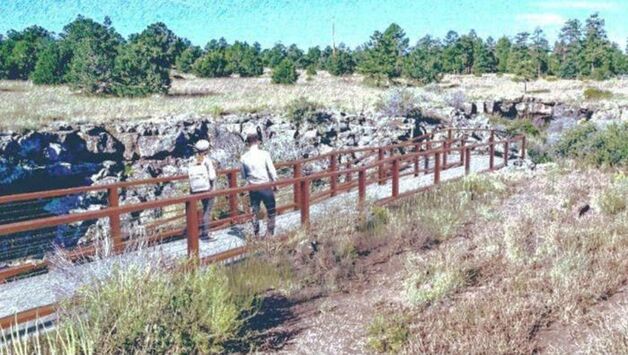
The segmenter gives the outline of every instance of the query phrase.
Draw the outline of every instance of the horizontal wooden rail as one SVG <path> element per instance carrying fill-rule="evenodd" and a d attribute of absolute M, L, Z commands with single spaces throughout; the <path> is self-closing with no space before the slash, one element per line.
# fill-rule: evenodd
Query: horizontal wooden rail
<path fill-rule="evenodd" d="M 428 142 L 407 144 L 410 148 L 405 154 L 395 155 L 394 151 L 386 149 L 390 154 L 386 157 L 381 154 L 381 148 L 370 148 L 362 151 L 380 152 L 379 159 L 363 166 L 353 167 L 336 162 L 333 169 L 305 176 L 300 175 L 300 168 L 303 161 L 295 161 L 299 170 L 294 172 L 294 177 L 282 179 L 271 183 L 241 187 L 234 186 L 232 177 L 228 188 L 199 194 L 180 196 L 128 205 L 107 207 L 100 210 L 83 212 L 76 214 L 50 217 L 0 226 L 0 236 L 61 225 L 122 215 L 130 213 L 176 205 L 188 206 L 186 214 L 178 217 L 187 219 L 187 226 L 198 224 L 198 209 L 189 206 L 195 206 L 198 201 L 209 198 L 224 197 L 230 198 L 230 209 L 233 213 L 233 198 L 247 192 L 259 189 L 288 186 L 294 188 L 295 196 L 287 205 L 280 207 L 285 211 L 290 211 L 296 208 L 300 210 L 302 225 L 307 227 L 311 223 L 309 213 L 310 204 L 318 200 L 323 200 L 339 193 L 345 193 L 357 187 L 358 207 L 364 203 L 366 196 L 366 185 L 378 183 L 383 178 L 392 180 L 391 196 L 375 202 L 382 204 L 389 203 L 435 186 L 440 182 L 440 172 L 448 168 L 463 166 L 466 174 L 470 171 L 471 152 L 475 149 L 486 148 L 493 154 L 494 147 L 503 145 L 506 150 L 502 164 L 495 166 L 491 164 L 487 171 L 507 165 L 510 143 L 521 141 L 521 157 L 525 156 L 525 136 L 518 136 L 498 141 L 494 140 L 492 135 L 488 143 L 468 144 L 465 140 L 449 139 L 446 143 Z M 400 192 L 399 184 L 401 177 L 411 175 L 418 176 L 421 172 L 434 174 L 434 184 L 411 191 Z M 184 227 L 152 237 L 155 241 L 164 235 L 180 236 L 187 234 L 188 255 L 198 257 L 198 229 Z M 25 322 L 39 316 L 52 314 L 55 306 L 50 305 L 20 313 L 16 316 L 0 319 L 0 325 L 4 325 Z M 201 259 L 201 263 L 217 262 L 244 255 L 247 251 L 247 247 L 240 247 Z M 329 179 L 337 181 L 331 189 L 311 194 L 311 182 Z M 242 221 L 251 214 L 231 214 L 228 218 L 213 222 L 214 227 L 237 220 Z M 444 157 L 452 153 L 460 154 L 460 160 L 448 164 Z M 42 266 L 36 263 L 32 265 L 20 266 L 24 269 Z M 326 155 L 339 160 L 337 152 Z M 13 276 L 18 275 L 20 270 L 11 270 Z M 347 178 L 342 184 L 337 180 L 342 177 Z M 84 252 L 95 247 L 91 246 L 81 250 Z M 424 167 L 419 167 L 420 161 L 426 162 Z M 435 166 L 429 167 L 428 163 L 433 160 Z M 451 139 L 451 129 L 448 133 Z M 128 243 L 135 242 L 129 239 Z"/>

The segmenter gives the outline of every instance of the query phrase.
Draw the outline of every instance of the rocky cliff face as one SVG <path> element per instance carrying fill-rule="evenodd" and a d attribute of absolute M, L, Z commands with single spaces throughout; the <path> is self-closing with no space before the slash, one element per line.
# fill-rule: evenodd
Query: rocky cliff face
<path fill-rule="evenodd" d="M 528 118 L 539 124 L 555 118 L 586 119 L 628 119 L 628 108 L 593 111 L 587 108 L 571 107 L 559 103 L 538 101 L 532 98 L 521 98 L 516 100 L 468 102 L 452 107 L 423 108 L 420 113 L 405 117 L 381 117 L 376 115 L 352 114 L 336 111 L 320 111 L 298 126 L 285 117 L 268 114 L 227 115 L 217 119 L 203 116 L 100 125 L 88 125 L 72 126 L 60 124 L 23 134 L 0 133 L 0 195 L 116 181 L 145 178 L 184 173 L 189 159 L 193 153 L 191 145 L 199 139 L 208 138 L 212 144 L 211 155 L 221 167 L 235 166 L 244 147 L 243 138 L 247 132 L 260 129 L 264 137 L 264 146 L 273 153 L 275 160 L 289 160 L 326 153 L 334 149 L 387 144 L 409 139 L 444 124 L 460 127 L 472 127 L 485 128 L 489 126 L 488 115 L 495 115 L 510 119 Z"/>

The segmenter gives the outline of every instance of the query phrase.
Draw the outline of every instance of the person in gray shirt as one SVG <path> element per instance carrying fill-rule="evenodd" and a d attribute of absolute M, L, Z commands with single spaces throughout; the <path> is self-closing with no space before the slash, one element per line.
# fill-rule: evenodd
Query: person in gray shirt
<path fill-rule="evenodd" d="M 259 140 L 257 134 L 249 134 L 246 139 L 249 149 L 241 158 L 241 174 L 243 179 L 250 185 L 257 185 L 277 181 L 277 173 L 269 153 L 259 148 Z M 266 236 L 273 236 L 275 231 L 276 202 L 274 193 L 278 188 L 273 189 L 269 188 L 256 189 L 249 191 L 250 203 L 253 213 L 253 228 L 255 237 L 259 237 L 260 226 L 259 215 L 261 204 L 263 203 L 266 209 L 268 216 L 268 220 Z"/>

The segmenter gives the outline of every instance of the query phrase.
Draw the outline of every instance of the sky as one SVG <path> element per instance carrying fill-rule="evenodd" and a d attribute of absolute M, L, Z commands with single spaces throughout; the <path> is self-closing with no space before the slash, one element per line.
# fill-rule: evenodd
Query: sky
<path fill-rule="evenodd" d="M 101 21 L 107 16 L 111 18 L 115 29 L 125 36 L 139 32 L 151 23 L 162 21 L 177 34 L 191 40 L 194 44 L 203 45 L 213 38 L 225 37 L 229 42 L 236 40 L 257 41 L 265 48 L 279 42 L 287 45 L 293 43 L 305 48 L 316 45 L 325 46 L 332 43 L 332 24 L 335 23 L 336 43 L 342 42 L 353 48 L 367 41 L 375 29 L 382 31 L 393 21 L 404 29 L 412 44 L 427 33 L 442 38 L 450 29 L 464 34 L 473 28 L 482 37 L 492 36 L 496 38 L 505 35 L 511 36 L 522 31 L 532 32 L 537 25 L 543 28 L 550 42 L 554 41 L 561 26 L 568 18 L 577 18 L 583 21 L 593 12 L 598 12 L 605 20 L 609 38 L 625 48 L 628 35 L 628 0 L 361 0 L 114 0 L 0 0 L 0 33 L 37 24 L 57 33 L 79 14 Z"/>

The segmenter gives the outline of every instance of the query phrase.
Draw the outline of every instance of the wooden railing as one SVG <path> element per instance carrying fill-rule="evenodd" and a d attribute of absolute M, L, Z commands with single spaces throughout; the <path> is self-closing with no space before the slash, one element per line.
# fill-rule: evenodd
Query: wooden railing
<path fill-rule="evenodd" d="M 471 158 L 471 151 L 486 148 L 489 155 L 489 171 L 497 168 L 494 163 L 495 147 L 502 143 L 506 153 L 511 142 L 520 142 L 521 157 L 525 157 L 525 137 L 521 136 L 495 142 L 495 131 L 490 131 L 489 143 L 467 146 L 465 137 L 455 138 L 454 133 L 473 133 L 479 130 L 456 130 L 448 129 L 446 139 L 433 141 L 434 134 L 423 135 L 411 141 L 387 146 L 342 150 L 315 157 L 276 164 L 279 171 L 283 170 L 284 178 L 270 185 L 289 192 L 278 205 L 278 214 L 300 209 L 303 223 L 309 221 L 309 205 L 358 187 L 360 197 L 364 197 L 366 185 L 376 183 L 384 185 L 390 177 L 392 181 L 391 199 L 399 196 L 399 178 L 413 174 L 417 176 L 421 173 L 434 173 L 434 184 L 440 183 L 440 171 L 467 163 L 463 157 Z M 107 235 L 111 240 L 115 252 L 123 252 L 130 244 L 138 242 L 128 232 L 122 233 L 123 215 L 158 209 L 162 210 L 169 208 L 178 211 L 171 216 L 146 223 L 142 228 L 148 228 L 144 242 L 149 244 L 183 236 L 186 231 L 198 229 L 189 227 L 190 223 L 198 225 L 198 210 L 194 207 L 200 199 L 207 198 L 224 199 L 227 213 L 213 221 L 211 227 L 215 229 L 242 222 L 252 217 L 246 205 L 238 204 L 247 200 L 238 197 L 254 187 L 238 187 L 238 169 L 225 169 L 218 174 L 226 179 L 227 187 L 204 194 L 179 196 L 133 204 L 120 205 L 119 198 L 121 190 L 139 186 L 186 181 L 187 176 L 178 176 L 123 182 L 98 186 L 81 187 L 0 197 L 0 204 L 64 196 L 81 193 L 107 192 L 107 206 L 99 210 L 36 219 L 0 225 L 0 240 L 21 233 L 31 232 L 81 222 L 108 219 L 109 228 Z M 0 283 L 24 274 L 44 269 L 48 266 L 47 261 L 33 261 L 0 270 Z M 73 260 L 85 259 L 96 252 L 95 245 L 86 245 L 71 250 L 67 256 Z M 325 166 L 324 172 L 304 174 L 304 165 L 318 163 Z M 456 152 L 460 159 L 456 162 L 448 162 L 448 156 Z M 326 189 L 313 189 L 313 185 L 322 183 Z M 188 234 L 188 242 L 194 243 L 194 237 Z M 192 243 L 188 248 L 192 252 L 197 249 Z"/>
<path fill-rule="evenodd" d="M 442 170 L 464 166 L 465 174 L 470 174 L 472 156 L 474 152 L 489 154 L 488 172 L 507 165 L 511 144 L 518 144 L 519 157 L 525 158 L 525 136 L 518 136 L 497 140 L 494 132 L 490 130 L 488 143 L 467 144 L 466 133 L 473 131 L 449 129 L 445 140 L 430 140 L 435 134 L 425 135 L 409 142 L 381 147 L 353 149 L 333 152 L 316 157 L 277 164 L 278 170 L 289 168 L 284 173 L 292 176 L 282 178 L 275 182 L 261 185 L 238 187 L 238 169 L 230 169 L 219 171 L 227 181 L 227 188 L 199 194 L 188 194 L 138 203 L 119 205 L 119 190 L 135 186 L 168 183 L 186 180 L 186 176 L 178 176 L 116 183 L 107 185 L 84 187 L 7 196 L 0 198 L 0 204 L 81 193 L 107 192 L 108 206 L 102 209 L 42 218 L 0 225 L 0 239 L 13 235 L 88 221 L 107 219 L 109 223 L 108 237 L 112 240 L 115 252 L 122 252 L 133 243 L 132 239 L 125 240 L 122 233 L 123 215 L 182 206 L 181 224 L 168 228 L 159 228 L 173 221 L 172 217 L 150 222 L 156 232 L 143 242 L 154 243 L 178 236 L 186 238 L 188 256 L 197 259 L 203 264 L 227 259 L 246 253 L 246 246 L 203 258 L 199 252 L 199 228 L 200 224 L 198 202 L 206 198 L 226 199 L 229 214 L 212 222 L 212 228 L 219 228 L 251 218 L 251 213 L 238 205 L 239 196 L 254 189 L 273 187 L 290 191 L 291 195 L 278 206 L 279 214 L 296 210 L 300 211 L 300 223 L 307 229 L 310 225 L 310 209 L 312 204 L 357 189 L 357 207 L 361 208 L 366 200 L 368 186 L 373 184 L 384 185 L 391 180 L 390 196 L 376 202 L 383 204 L 397 200 L 418 191 L 400 191 L 400 182 L 403 177 L 433 174 L 433 186 L 440 183 Z M 46 261 L 28 263 L 0 271 L 0 282 L 47 267 Z M 69 254 L 74 261 L 94 254 L 96 247 L 91 245 L 74 250 Z M 0 319 L 0 328 L 14 323 L 14 319 L 27 319 L 35 313 L 31 310 L 6 319 Z M 304 166 L 313 163 L 326 163 L 324 171 L 304 175 Z M 502 164 L 495 164 L 496 147 L 502 147 Z M 326 182 L 323 189 L 313 188 L 322 181 Z M 454 138 L 453 133 L 465 133 L 461 138 Z M 459 155 L 457 161 L 448 161 L 455 154 Z M 47 312 L 51 309 L 43 307 Z"/>

